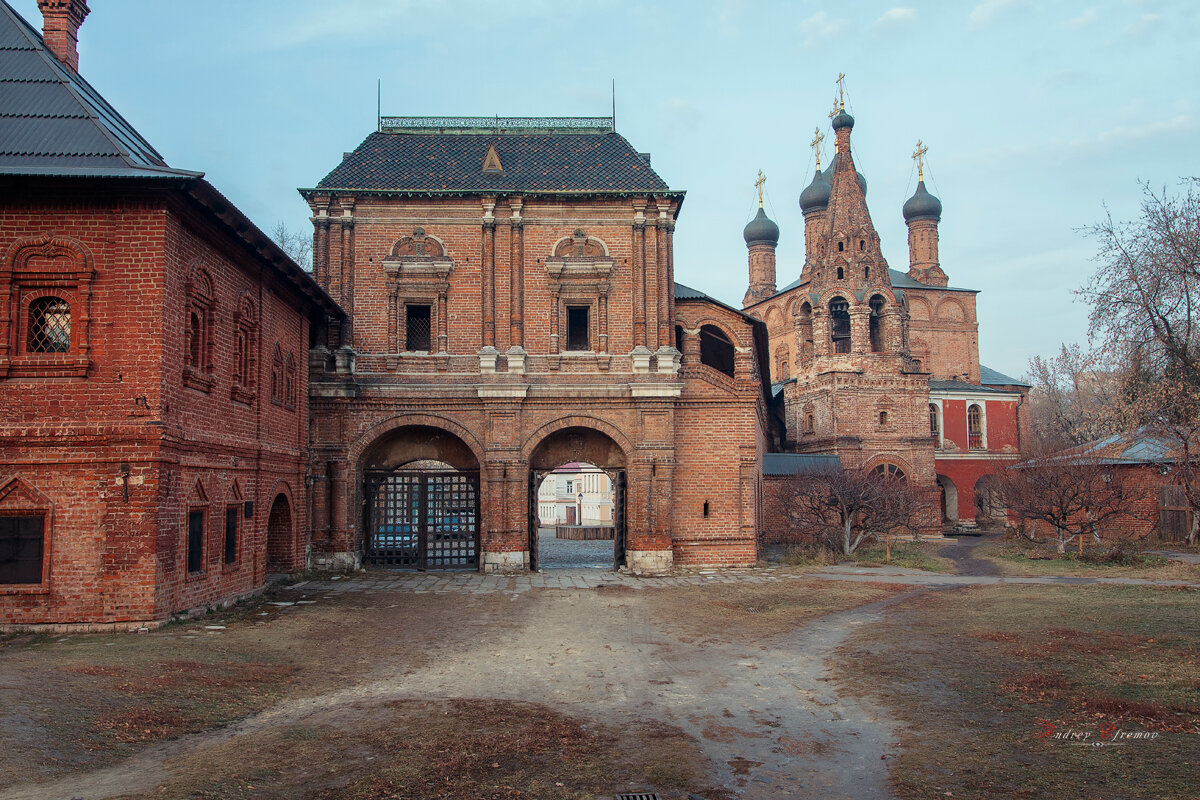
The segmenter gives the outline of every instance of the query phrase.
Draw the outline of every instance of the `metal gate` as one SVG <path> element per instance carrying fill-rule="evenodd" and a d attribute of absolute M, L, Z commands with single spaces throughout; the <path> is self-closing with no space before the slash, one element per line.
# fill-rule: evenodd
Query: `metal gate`
<path fill-rule="evenodd" d="M 421 471 L 400 469 L 392 472 L 369 472 L 366 476 L 366 560 L 373 564 L 420 569 L 470 569 L 479 567 L 479 473 L 475 471 Z"/>
<path fill-rule="evenodd" d="M 614 539 L 615 567 L 619 568 L 626 565 L 626 534 L 627 530 L 626 513 L 626 472 L 622 470 L 617 470 L 614 477 L 615 501 L 613 517 L 614 517 Z"/>

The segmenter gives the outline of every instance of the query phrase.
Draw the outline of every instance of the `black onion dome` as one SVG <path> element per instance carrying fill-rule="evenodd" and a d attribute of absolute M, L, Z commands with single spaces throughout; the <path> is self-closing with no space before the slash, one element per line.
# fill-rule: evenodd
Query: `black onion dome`
<path fill-rule="evenodd" d="M 760 205 L 757 215 L 745 226 L 743 236 L 747 245 L 764 244 L 775 246 L 778 242 L 780 232 L 778 225 L 766 216 L 764 210 Z"/>
<path fill-rule="evenodd" d="M 817 170 L 811 182 L 802 192 L 799 198 L 799 204 L 803 213 L 807 214 L 813 211 L 823 210 L 827 207 L 831 193 L 831 186 L 829 178 L 821 171 Z"/>
<path fill-rule="evenodd" d="M 904 203 L 902 209 L 903 216 L 906 223 L 919 219 L 927 219 L 940 220 L 942 205 L 937 197 L 928 192 L 922 179 L 918 184 L 917 188 L 913 196 Z"/>
<path fill-rule="evenodd" d="M 854 118 L 843 109 L 839 113 L 834 116 L 831 123 L 834 130 L 838 130 L 844 127 L 853 129 L 854 123 Z"/>

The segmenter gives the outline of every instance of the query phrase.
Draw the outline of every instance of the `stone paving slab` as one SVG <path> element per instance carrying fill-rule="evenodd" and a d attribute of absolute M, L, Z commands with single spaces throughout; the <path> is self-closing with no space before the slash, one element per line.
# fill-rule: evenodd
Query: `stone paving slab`
<path fill-rule="evenodd" d="M 320 590 L 337 594 L 395 592 L 472 594 L 481 595 L 522 593 L 534 589 L 563 590 L 595 589 L 602 587 L 625 587 L 636 590 L 737 583 L 769 583 L 787 580 L 838 580 L 913 585 L 943 588 L 968 585 L 1033 584 L 1182 586 L 1200 589 L 1200 584 L 1174 580 L 1158 580 L 1112 577 L 1036 576 L 973 576 L 936 573 L 897 567 L 873 568 L 839 565 L 812 572 L 795 572 L 774 567 L 725 569 L 678 573 L 659 577 L 646 577 L 605 570 L 587 569 L 567 569 L 505 575 L 484 575 L 477 573 L 413 573 L 378 570 L 359 572 L 336 581 L 316 579 L 288 585 L 284 588 Z"/>

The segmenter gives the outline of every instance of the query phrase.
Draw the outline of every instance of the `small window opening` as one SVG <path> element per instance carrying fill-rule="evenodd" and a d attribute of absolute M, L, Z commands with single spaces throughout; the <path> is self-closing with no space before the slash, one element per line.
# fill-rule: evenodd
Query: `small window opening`
<path fill-rule="evenodd" d="M 874 296 L 870 302 L 869 329 L 870 348 L 871 352 L 883 352 L 883 338 L 882 313 L 884 302 L 880 296 Z"/>
<path fill-rule="evenodd" d="M 929 417 L 931 438 L 936 442 L 940 441 L 940 427 L 938 415 L 938 405 L 931 403 L 929 405 Z"/>
<path fill-rule="evenodd" d="M 834 353 L 850 353 L 851 324 L 848 301 L 841 298 L 836 298 L 830 301 L 831 327 L 831 335 Z"/>
<path fill-rule="evenodd" d="M 406 305 L 406 350 L 410 352 L 427 352 L 431 350 L 431 305 Z"/>
<path fill-rule="evenodd" d="M 703 325 L 700 332 L 701 356 L 702 363 L 715 369 L 730 377 L 734 377 L 735 371 L 735 360 L 733 344 L 721 329 L 711 325 Z"/>
<path fill-rule="evenodd" d="M 224 564 L 234 564 L 237 560 L 237 531 L 240 506 L 231 506 L 226 509 L 224 551 Z"/>
<path fill-rule="evenodd" d="M 189 573 L 196 573 L 201 571 L 203 567 L 203 543 L 205 523 L 205 510 L 193 510 L 188 513 L 187 568 Z"/>
<path fill-rule="evenodd" d="M 860 246 L 860 251 L 864 251 L 865 249 L 865 240 L 860 240 L 859 244 Z"/>
<path fill-rule="evenodd" d="M 44 516 L 0 516 L 0 584 L 38 584 L 42 583 L 44 538 Z"/>
<path fill-rule="evenodd" d="M 879 411 L 879 426 L 886 426 L 888 423 L 888 411 Z"/>
<path fill-rule="evenodd" d="M 710 513 L 710 503 L 706 500 L 703 504 L 703 517 L 709 517 Z"/>
<path fill-rule="evenodd" d="M 838 244 L 838 248 L 839 252 L 845 251 L 844 250 L 844 242 L 839 241 Z"/>
<path fill-rule="evenodd" d="M 815 430 L 815 415 L 812 413 L 807 413 L 805 421 L 805 433 L 812 434 Z"/>
<path fill-rule="evenodd" d="M 70 308 L 66 301 L 58 297 L 48 296 L 34 299 L 29 306 L 27 351 L 35 353 L 65 353 L 69 351 L 70 339 Z"/>
<path fill-rule="evenodd" d="M 589 318 L 589 308 L 585 306 L 568 306 L 567 311 L 567 338 L 566 349 L 572 351 L 590 351 Z"/>

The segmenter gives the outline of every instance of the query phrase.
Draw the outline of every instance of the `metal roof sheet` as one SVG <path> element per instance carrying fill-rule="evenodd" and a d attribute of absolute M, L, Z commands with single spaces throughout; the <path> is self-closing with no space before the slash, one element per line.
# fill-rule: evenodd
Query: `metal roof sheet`
<path fill-rule="evenodd" d="M 516 191 L 539 192 L 631 192 L 664 193 L 671 190 L 621 134 L 614 133 L 508 133 L 503 131 L 483 133 L 372 133 L 318 184 L 317 189 L 435 193 L 470 193 Z M 483 172 L 484 159 L 493 145 L 503 170 Z"/>
<path fill-rule="evenodd" d="M 1010 391 L 984 386 L 957 380 L 930 380 L 929 385 L 931 391 L 949 391 L 1002 394 L 1014 394 Z"/>
<path fill-rule="evenodd" d="M 762 471 L 764 475 L 787 476 L 801 474 L 810 474 L 834 472 L 840 472 L 843 467 L 839 456 L 835 454 L 809 454 L 767 453 L 762 456 Z"/>
<path fill-rule="evenodd" d="M 54 167 L 54 174 L 71 174 L 72 170 L 91 169 L 74 174 L 95 174 L 95 168 L 113 169 L 115 159 L 128 169 L 146 168 L 155 176 L 172 170 L 153 147 L 82 77 L 66 67 L 47 49 L 40 34 L 5 2 L 0 3 L 0 169 L 19 168 L 23 174 L 36 174 L 36 169 Z M 174 171 L 181 176 L 196 176 L 194 172 Z"/>
<path fill-rule="evenodd" d="M 985 385 L 1011 385 L 1027 387 L 1031 385 L 1023 381 L 1014 378 L 980 364 L 980 369 L 981 383 Z"/>

